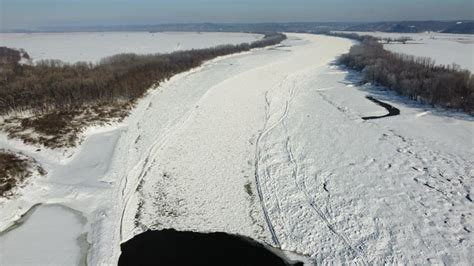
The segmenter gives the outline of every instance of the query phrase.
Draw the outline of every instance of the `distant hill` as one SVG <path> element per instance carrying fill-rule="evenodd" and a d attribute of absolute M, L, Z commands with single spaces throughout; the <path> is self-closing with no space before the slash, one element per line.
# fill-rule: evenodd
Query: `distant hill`
<path fill-rule="evenodd" d="M 367 23 L 345 22 L 302 22 L 280 23 L 208 23 L 186 24 L 168 24 L 146 25 L 127 25 L 105 26 L 65 27 L 40 27 L 32 29 L 2 30 L 5 32 L 79 32 L 84 31 L 88 32 L 117 31 L 148 31 L 152 32 L 175 31 L 212 32 L 259 32 L 263 33 L 268 32 L 302 32 L 319 33 L 331 31 L 375 31 L 388 32 L 413 33 L 429 31 L 450 33 L 467 34 L 474 34 L 474 21 L 399 21 L 397 22 L 375 22 Z"/>
<path fill-rule="evenodd" d="M 474 34 L 474 22 L 472 21 L 468 22 L 461 22 L 443 31 L 443 33 L 449 33 L 468 34 Z"/>
<path fill-rule="evenodd" d="M 380 22 L 368 23 L 350 26 L 349 26 L 343 30 L 348 31 L 375 31 L 386 32 L 409 33 L 413 33 L 430 31 L 448 33 L 474 34 L 474 21 L 403 21 L 401 22 Z"/>

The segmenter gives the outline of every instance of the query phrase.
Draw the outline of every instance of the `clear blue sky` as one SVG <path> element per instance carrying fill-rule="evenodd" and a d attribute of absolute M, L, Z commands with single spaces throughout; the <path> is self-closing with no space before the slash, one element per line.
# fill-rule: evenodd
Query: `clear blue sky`
<path fill-rule="evenodd" d="M 14 28 L 44 26 L 124 25 L 137 24 L 220 22 L 278 22 L 301 21 L 374 21 L 405 20 L 440 20 L 473 19 L 474 15 L 474 0 L 324 0 L 0 0 L 0 6 L 1 28 Z"/>

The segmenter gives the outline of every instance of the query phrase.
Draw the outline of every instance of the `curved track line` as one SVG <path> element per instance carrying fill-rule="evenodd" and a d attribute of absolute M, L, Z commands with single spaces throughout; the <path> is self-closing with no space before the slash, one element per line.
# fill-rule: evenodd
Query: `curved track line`
<path fill-rule="evenodd" d="M 150 168 L 148 165 L 150 156 L 165 145 L 171 137 L 173 132 L 180 130 L 187 122 L 194 113 L 198 111 L 194 108 L 186 114 L 185 113 L 184 119 L 179 120 L 173 127 L 167 126 L 164 131 L 163 138 L 158 138 L 150 147 L 147 151 L 145 158 L 137 162 L 121 181 L 120 189 L 123 201 L 122 205 L 119 229 L 119 233 L 120 243 L 123 239 L 123 226 L 124 216 L 134 192 L 142 180 L 144 175 Z M 279 61 L 269 63 L 240 73 L 230 78 L 227 78 L 209 88 L 195 104 L 198 104 L 205 99 L 214 88 L 239 76 L 265 68 L 278 63 Z M 129 178 L 140 168 L 140 172 L 131 189 L 129 189 Z M 194 74 L 194 70 L 190 70 L 189 73 L 183 77 Z M 230 55 L 233 56 L 237 56 L 241 54 Z M 262 50 L 260 49 L 255 49 L 255 51 Z M 148 168 L 146 172 L 144 168 Z M 278 245 L 279 247 L 279 242 L 277 240 Z M 221 58 L 225 59 L 226 57 Z"/>
<path fill-rule="evenodd" d="M 290 159 L 290 163 L 294 164 L 295 170 L 293 176 L 298 188 L 305 196 L 308 204 L 311 208 L 323 221 L 331 232 L 337 236 L 355 255 L 359 257 L 363 260 L 364 264 L 368 264 L 367 263 L 363 255 L 359 253 L 357 249 L 353 247 L 349 240 L 332 225 L 326 215 L 321 210 L 317 205 L 312 197 L 308 194 L 308 190 L 307 188 L 305 179 L 303 177 L 301 185 L 298 182 L 298 172 L 299 167 L 291 147 L 290 137 L 288 136 L 286 145 L 286 149 Z"/>
<path fill-rule="evenodd" d="M 264 199 L 260 181 L 259 168 L 260 163 L 261 153 L 259 146 L 262 139 L 269 131 L 267 127 L 269 120 L 269 109 L 270 103 L 268 99 L 268 90 L 265 94 L 265 119 L 263 129 L 259 135 L 256 141 L 255 154 L 255 180 L 256 184 L 257 192 L 267 226 L 270 232 L 273 243 L 275 246 L 280 247 L 281 245 L 277 235 L 273 226 L 270 219 L 266 205 Z"/>

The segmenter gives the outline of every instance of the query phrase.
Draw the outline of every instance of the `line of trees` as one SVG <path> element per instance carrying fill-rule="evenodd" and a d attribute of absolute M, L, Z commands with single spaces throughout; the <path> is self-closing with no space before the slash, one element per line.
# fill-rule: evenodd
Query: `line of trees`
<path fill-rule="evenodd" d="M 400 43 L 405 44 L 409 41 L 412 41 L 413 39 L 413 38 L 405 36 L 402 36 L 398 38 L 393 38 L 389 37 L 385 38 L 382 38 L 382 41 L 386 42 L 387 44 L 394 43 Z"/>
<path fill-rule="evenodd" d="M 459 66 L 454 64 L 449 66 L 440 65 L 436 65 L 433 59 L 422 57 L 418 57 L 407 55 L 394 53 L 384 50 L 383 46 L 376 38 L 364 36 L 352 36 L 348 35 L 343 37 L 360 40 L 360 44 L 355 45 L 350 49 L 349 53 L 340 57 L 339 62 L 355 70 L 362 71 L 365 81 L 380 84 L 394 90 L 399 94 L 407 96 L 411 99 L 440 106 L 462 110 L 470 114 L 474 114 L 474 76 L 467 70 L 462 70 Z"/>
<path fill-rule="evenodd" d="M 352 33 L 336 32 L 327 31 L 327 32 L 321 34 L 338 37 L 350 39 L 362 42 L 363 41 L 367 39 L 370 39 L 374 41 L 378 41 L 379 39 L 375 37 L 368 35 L 360 35 L 356 33 Z"/>
<path fill-rule="evenodd" d="M 29 110 L 39 114 L 49 113 L 55 111 L 69 111 L 89 105 L 100 105 L 117 102 L 132 102 L 141 97 L 150 87 L 154 86 L 178 73 L 189 70 L 200 65 L 205 61 L 221 56 L 277 44 L 286 39 L 285 34 L 274 34 L 266 34 L 263 39 L 254 42 L 237 45 L 224 45 L 212 48 L 176 52 L 168 54 L 150 54 L 146 55 L 126 54 L 121 54 L 102 59 L 98 64 L 84 63 L 67 64 L 57 60 L 47 60 L 41 61 L 34 65 L 19 64 L 22 53 L 5 47 L 0 48 L 0 116 L 15 111 L 22 111 Z"/>
<path fill-rule="evenodd" d="M 396 38 L 387 37 L 385 38 L 377 37 L 369 35 L 362 35 L 355 33 L 335 32 L 325 31 L 327 32 L 322 32 L 319 34 L 323 34 L 331 36 L 341 37 L 359 41 L 361 42 L 367 39 L 369 39 L 380 42 L 384 42 L 388 44 L 393 43 L 401 43 L 405 44 L 409 41 L 413 41 L 413 38 L 412 38 L 408 36 L 403 36 Z"/>

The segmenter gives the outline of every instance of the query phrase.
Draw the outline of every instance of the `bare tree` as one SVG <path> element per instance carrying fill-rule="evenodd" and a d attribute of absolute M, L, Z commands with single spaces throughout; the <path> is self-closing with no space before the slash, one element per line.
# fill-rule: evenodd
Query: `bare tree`
<path fill-rule="evenodd" d="M 459 65 L 454 64 L 449 66 L 437 66 L 432 59 L 424 57 L 418 57 L 402 54 L 397 54 L 384 50 L 382 45 L 375 39 L 370 37 L 362 39 L 361 43 L 352 47 L 349 53 L 342 56 L 339 61 L 343 64 L 349 67 L 360 71 L 364 74 L 364 78 L 368 81 L 386 86 L 412 99 L 441 106 L 463 110 L 468 113 L 474 114 L 474 76 L 467 70 L 462 70 Z"/>
<path fill-rule="evenodd" d="M 255 48 L 278 44 L 287 37 L 282 34 L 266 34 L 263 39 L 254 42 L 237 45 L 224 45 L 212 48 L 176 52 L 168 54 L 150 54 L 146 55 L 126 54 L 117 55 L 102 59 L 98 64 L 84 63 L 69 64 L 56 60 L 43 60 L 34 65 L 23 65 L 18 63 L 22 57 L 26 58 L 26 52 L 0 47 L 0 114 L 5 114 L 15 110 L 29 110 L 39 113 L 47 113 L 57 111 L 70 111 L 79 109 L 85 106 L 109 104 L 119 101 L 132 102 L 141 97 L 151 87 L 158 84 L 176 74 L 201 65 L 205 61 L 216 57 L 249 50 Z"/>

